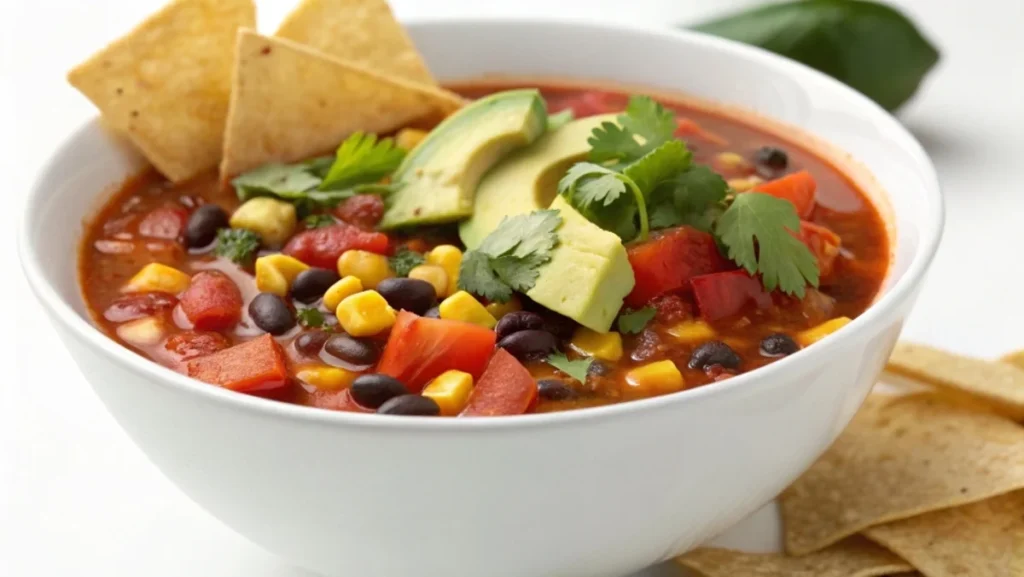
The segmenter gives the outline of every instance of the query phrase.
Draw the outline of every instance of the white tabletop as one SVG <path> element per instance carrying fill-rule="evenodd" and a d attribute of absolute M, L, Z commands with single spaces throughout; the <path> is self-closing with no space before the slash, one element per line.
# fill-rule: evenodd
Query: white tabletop
<path fill-rule="evenodd" d="M 208 577 L 298 577 L 305 574 L 248 543 L 199 509 L 165 480 L 118 428 L 78 373 L 29 293 L 17 269 L 9 237 L 0 250 L 5 327 L 0 344 L 6 370 L 0 380 L 0 574 L 22 577 L 67 575 L 117 577 L 202 575 Z M 1024 92 L 1024 0 L 975 0 L 969 3 L 904 0 L 897 2 L 911 12 L 943 52 L 943 60 L 918 97 L 901 115 L 937 163 L 948 205 L 945 241 L 904 336 L 972 354 L 994 356 L 1024 345 L 1024 273 Z M 5 180 L 4 198 L 13 206 L 0 209 L 5 230 L 11 231 L 23 196 L 38 166 L 69 129 L 94 113 L 90 105 L 63 82 L 65 70 L 154 9 L 162 0 L 11 0 L 0 4 L 0 174 Z M 392 0 L 400 16 L 412 18 L 424 14 L 575 14 L 661 25 L 689 21 L 716 9 L 753 3 L 748 0 L 724 0 L 714 3 L 691 0 L 560 0 Z M 260 26 L 269 30 L 293 2 L 261 0 Z M 751 533 L 735 536 L 735 542 L 753 542 L 765 535 Z M 17 326 L 17 343 L 9 334 Z"/>

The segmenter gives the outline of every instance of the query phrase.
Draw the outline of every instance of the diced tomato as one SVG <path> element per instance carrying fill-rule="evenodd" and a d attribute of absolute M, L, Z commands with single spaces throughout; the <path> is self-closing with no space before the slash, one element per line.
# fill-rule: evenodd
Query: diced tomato
<path fill-rule="evenodd" d="M 711 144 L 722 146 L 727 146 L 728 140 L 716 133 L 707 130 L 691 119 L 681 117 L 677 119 L 677 128 L 675 134 L 677 138 L 695 137 Z"/>
<path fill-rule="evenodd" d="M 530 409 L 537 397 L 537 384 L 528 370 L 513 356 L 503 349 L 496 349 L 483 374 L 474 386 L 466 406 L 459 416 L 495 416 L 524 414 Z"/>
<path fill-rule="evenodd" d="M 284 353 L 280 345 L 267 333 L 258 338 L 209 355 L 197 357 L 188 361 L 186 369 L 189 376 L 205 382 L 240 392 L 251 392 L 267 390 L 283 386 L 288 382 L 288 373 Z"/>
<path fill-rule="evenodd" d="M 633 308 L 643 307 L 652 299 L 662 294 L 684 288 L 691 277 L 726 270 L 731 264 L 719 254 L 717 245 L 711 235 L 689 227 L 681 227 L 666 232 L 648 241 L 628 248 L 628 257 L 635 276 L 634 290 L 626 298 L 626 304 Z"/>
<path fill-rule="evenodd" d="M 385 234 L 360 230 L 359 228 L 348 224 L 337 224 L 339 225 L 318 228 L 301 232 L 291 238 L 284 248 L 283 252 L 311 266 L 330 269 L 336 268 L 338 257 L 347 250 L 363 250 L 380 254 L 389 254 L 389 240 Z"/>
<path fill-rule="evenodd" d="M 795 207 L 799 216 L 804 219 L 810 216 L 815 204 L 816 192 L 816 182 L 811 174 L 807 170 L 803 170 L 762 184 L 755 187 L 754 191 L 790 201 Z"/>
<path fill-rule="evenodd" d="M 156 313 L 172 310 L 179 300 L 173 295 L 165 292 L 153 291 L 128 294 L 117 298 L 103 313 L 105 319 L 111 322 L 120 323 L 152 315 Z"/>
<path fill-rule="evenodd" d="M 400 311 L 392 329 L 377 369 L 379 373 L 391 376 L 403 382 L 412 393 L 419 393 L 428 382 L 447 370 L 461 370 L 478 378 L 486 366 L 495 344 L 495 333 L 480 326 L 464 322 L 420 317 L 407 311 Z"/>
<path fill-rule="evenodd" d="M 379 195 L 365 194 L 351 197 L 342 202 L 334 211 L 337 216 L 344 221 L 365 230 L 372 230 L 379 222 L 383 215 L 385 207 L 382 199 Z"/>
<path fill-rule="evenodd" d="M 310 405 L 317 407 L 332 410 L 348 412 L 371 413 L 375 411 L 360 405 L 351 397 L 351 390 L 346 388 L 339 391 L 334 391 L 316 390 L 310 397 Z"/>
<path fill-rule="evenodd" d="M 820 276 L 823 280 L 831 274 L 842 242 L 838 235 L 826 227 L 802 220 L 801 228 L 798 238 L 808 247 L 817 260 Z"/>
<path fill-rule="evenodd" d="M 139 234 L 145 237 L 172 240 L 181 237 L 189 217 L 188 212 L 183 208 L 164 207 L 152 210 L 145 216 L 139 224 Z"/>
<path fill-rule="evenodd" d="M 229 277 L 217 271 L 203 271 L 193 276 L 190 286 L 180 297 L 181 308 L 196 330 L 218 330 L 230 328 L 240 320 L 243 301 L 239 288 Z"/>
<path fill-rule="evenodd" d="M 165 348 L 172 356 L 175 361 L 185 361 L 198 357 L 215 353 L 230 347 L 230 342 L 225 336 L 215 332 L 206 332 L 186 331 L 170 336 L 165 343 Z"/>
<path fill-rule="evenodd" d="M 735 270 L 693 277 L 690 282 L 701 317 L 710 322 L 729 317 L 739 313 L 747 306 L 752 304 L 759 308 L 766 308 L 772 305 L 772 298 L 764 289 L 759 279 L 752 277 L 744 270 Z"/>

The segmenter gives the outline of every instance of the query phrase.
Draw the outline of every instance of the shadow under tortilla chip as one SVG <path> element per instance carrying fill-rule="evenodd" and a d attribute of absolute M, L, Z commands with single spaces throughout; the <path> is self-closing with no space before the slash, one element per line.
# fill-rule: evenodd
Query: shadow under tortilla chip
<path fill-rule="evenodd" d="M 780 496 L 787 552 L 797 555 L 811 553 L 867 528 L 939 510 L 979 501 L 1024 488 L 1024 427 L 998 415 L 948 403 L 932 394 L 918 394 L 891 400 L 878 410 L 859 413 L 833 446 Z"/>
<path fill-rule="evenodd" d="M 446 91 L 381 75 L 336 59 L 288 40 L 262 36 L 251 30 L 243 30 L 238 33 L 236 68 L 225 134 L 221 181 L 271 162 L 291 163 L 332 151 L 347 137 L 358 131 L 369 133 L 388 133 L 425 116 L 444 116 L 460 107 L 464 100 Z"/>
<path fill-rule="evenodd" d="M 706 577 L 872 577 L 911 572 L 914 568 L 898 557 L 858 535 L 845 540 L 819 552 L 800 557 L 794 557 L 776 553 L 751 553 L 715 548 L 701 548 L 682 555 L 676 559 L 678 563 Z"/>
<path fill-rule="evenodd" d="M 906 559 L 916 568 L 929 577 L 1019 577 L 1024 575 L 1024 492 L 1020 491 L 976 503 L 929 513 L 908 519 L 870 528 L 863 532 L 866 536 Z"/>
<path fill-rule="evenodd" d="M 383 74 L 429 85 L 436 83 L 419 52 L 400 23 L 396 21 L 386 0 L 305 0 L 283 20 L 275 35 L 308 46 L 331 56 Z"/>
<path fill-rule="evenodd" d="M 180 182 L 216 166 L 221 158 L 223 133 L 230 95 L 235 40 L 238 28 L 255 26 L 255 8 L 251 0 L 175 0 L 140 24 L 133 30 L 69 72 L 68 81 L 94 103 L 109 126 L 127 135 L 153 165 L 170 180 Z"/>

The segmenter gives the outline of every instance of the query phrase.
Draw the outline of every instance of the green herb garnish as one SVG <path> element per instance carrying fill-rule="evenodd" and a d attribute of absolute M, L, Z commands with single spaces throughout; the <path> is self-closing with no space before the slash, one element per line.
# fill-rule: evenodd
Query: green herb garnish
<path fill-rule="evenodd" d="M 227 228 L 218 230 L 214 251 L 216 255 L 226 258 L 242 266 L 247 266 L 252 264 L 261 244 L 261 239 L 258 234 L 247 229 L 231 228 Z"/>
<path fill-rule="evenodd" d="M 425 261 L 424 255 L 404 247 L 400 247 L 395 254 L 389 258 L 389 263 L 391 268 L 398 277 L 407 277 L 410 271 L 417 266 L 422 265 Z"/>
<path fill-rule="evenodd" d="M 569 360 L 564 353 L 552 353 L 546 360 L 547 363 L 582 383 L 586 383 L 589 368 L 593 362 L 593 359 L 587 358 L 576 360 Z"/>
<path fill-rule="evenodd" d="M 673 140 L 677 126 L 674 114 L 648 96 L 632 96 L 624 113 L 615 118 L 619 123 L 605 122 L 594 130 L 588 141 L 592 148 L 589 154 L 589 161 L 604 165 L 613 162 L 621 166 L 638 160 L 662 145 Z"/>
<path fill-rule="evenodd" d="M 317 328 L 322 327 L 325 323 L 325 318 L 322 312 L 316 308 L 302 308 L 297 311 L 296 315 L 296 319 L 299 325 L 309 328 Z"/>
<path fill-rule="evenodd" d="M 336 225 L 337 221 L 330 215 L 320 213 L 322 214 L 314 214 L 306 216 L 303 220 L 303 225 L 308 229 L 312 229 Z"/>
<path fill-rule="evenodd" d="M 646 326 L 656 315 L 656 309 L 652 307 L 647 307 L 621 314 L 618 318 L 618 328 L 620 333 L 633 334 L 637 334 L 643 331 Z"/>
<path fill-rule="evenodd" d="M 357 185 L 376 182 L 389 175 L 400 165 L 405 156 L 405 151 L 395 146 L 393 139 L 389 138 L 378 140 L 376 135 L 357 132 L 346 139 L 337 149 L 334 162 L 318 187 L 323 191 L 347 189 Z"/>

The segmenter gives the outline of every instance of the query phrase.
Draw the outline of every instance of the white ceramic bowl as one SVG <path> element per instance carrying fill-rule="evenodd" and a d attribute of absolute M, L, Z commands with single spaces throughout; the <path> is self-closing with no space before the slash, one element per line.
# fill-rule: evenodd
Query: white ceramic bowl
<path fill-rule="evenodd" d="M 841 331 L 794 356 L 724 382 L 660 398 L 574 412 L 479 420 L 404 418 L 329 412 L 250 397 L 196 382 L 141 358 L 104 336 L 89 323 L 76 283 L 76 252 L 83 217 L 97 208 L 111 187 L 138 167 L 140 159 L 92 122 L 74 132 L 52 158 L 32 191 L 22 223 L 20 247 L 26 275 L 60 336 L 110 412 L 151 460 L 192 499 L 240 534 L 299 565 L 330 575 L 368 577 L 617 577 L 679 553 L 720 532 L 777 495 L 831 443 L 861 403 L 898 336 L 939 241 L 943 212 L 935 172 L 919 145 L 892 117 L 857 93 L 814 71 L 755 49 L 692 33 L 549 21 L 444 21 L 412 24 L 412 34 L 439 78 L 458 79 L 492 73 L 584 77 L 672 89 L 757 111 L 833 142 L 864 164 L 890 194 L 895 260 L 883 293 L 873 307 Z M 879 190 L 861 170 L 851 169 L 855 179 L 870 190 Z"/>

